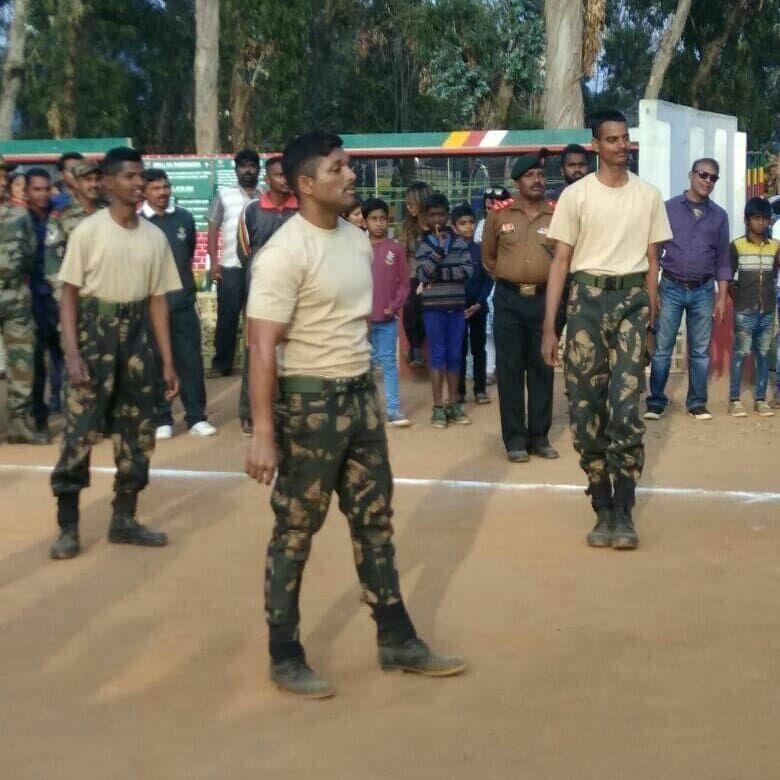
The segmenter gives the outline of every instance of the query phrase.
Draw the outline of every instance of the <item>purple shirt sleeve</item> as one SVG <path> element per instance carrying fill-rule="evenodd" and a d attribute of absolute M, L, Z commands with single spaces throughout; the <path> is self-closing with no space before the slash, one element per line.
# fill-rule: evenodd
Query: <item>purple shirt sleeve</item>
<path fill-rule="evenodd" d="M 702 204 L 702 216 L 697 218 L 686 203 L 684 196 L 676 196 L 666 202 L 667 213 L 674 237 L 664 244 L 664 249 L 661 261 L 662 268 L 677 277 L 686 280 L 697 280 L 707 277 L 714 277 L 720 281 L 732 281 L 732 274 L 729 251 L 729 229 L 727 212 L 712 202 Z"/>

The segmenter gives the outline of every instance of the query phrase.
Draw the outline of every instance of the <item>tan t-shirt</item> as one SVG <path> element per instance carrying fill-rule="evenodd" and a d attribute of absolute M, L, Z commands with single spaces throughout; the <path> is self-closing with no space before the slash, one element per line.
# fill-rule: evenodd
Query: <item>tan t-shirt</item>
<path fill-rule="evenodd" d="M 661 194 L 656 188 L 629 172 L 629 180 L 624 186 L 613 188 L 602 184 L 593 172 L 566 188 L 558 200 L 547 237 L 566 243 L 574 248 L 570 271 L 584 271 L 597 275 L 622 275 L 648 271 L 647 250 L 648 244 L 662 242 L 673 238 Z"/>
<path fill-rule="evenodd" d="M 279 228 L 253 259 L 247 313 L 249 317 L 289 324 L 278 354 L 278 371 L 280 376 L 300 375 L 334 378 L 359 376 L 369 370 L 370 354 L 367 322 L 372 310 L 373 293 L 371 244 L 365 233 L 341 218 L 336 229 L 328 230 L 314 226 L 297 213 Z"/>
<path fill-rule="evenodd" d="M 134 229 L 123 228 L 113 220 L 108 209 L 101 209 L 81 222 L 70 236 L 65 256 L 58 275 L 59 281 L 80 287 L 80 296 L 96 297 L 110 302 L 125 303 L 143 300 L 151 296 L 161 295 L 181 289 L 181 280 L 166 236 L 160 229 L 145 219 L 140 219 Z"/>

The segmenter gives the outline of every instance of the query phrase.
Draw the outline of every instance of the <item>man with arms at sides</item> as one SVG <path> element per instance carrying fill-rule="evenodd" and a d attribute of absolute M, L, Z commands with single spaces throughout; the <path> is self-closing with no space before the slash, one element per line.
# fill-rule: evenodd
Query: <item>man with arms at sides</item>
<path fill-rule="evenodd" d="M 517 158 L 510 172 L 517 188 L 517 196 L 512 205 L 502 211 L 490 211 L 486 220 L 482 246 L 482 261 L 486 270 L 496 281 L 494 296 L 495 320 L 496 370 L 503 441 L 509 462 L 529 462 L 529 452 L 545 459 L 556 459 L 559 453 L 550 445 L 548 436 L 552 420 L 553 369 L 543 361 L 541 353 L 542 325 L 545 318 L 545 294 L 551 263 L 551 251 L 546 241 L 553 210 L 545 200 L 545 179 L 542 158 L 537 154 L 528 154 Z"/>
<path fill-rule="evenodd" d="M 246 275 L 237 252 L 237 230 L 239 217 L 247 204 L 261 195 L 257 188 L 259 176 L 259 155 L 253 149 L 244 149 L 236 154 L 234 161 L 239 186 L 220 189 L 211 204 L 207 215 L 208 225 L 208 249 L 211 262 L 211 277 L 217 284 L 217 321 L 214 340 L 215 351 L 209 376 L 227 376 L 231 374 L 234 362 L 238 327 L 246 296 Z M 220 232 L 222 240 L 221 256 L 219 252 Z"/>
<path fill-rule="evenodd" d="M 7 385 L 8 430 L 6 439 L 8 443 L 47 444 L 49 440 L 48 433 L 36 430 L 32 412 L 32 399 L 35 333 L 31 296 L 26 280 L 32 274 L 36 251 L 36 236 L 30 216 L 25 208 L 15 205 L 12 200 L 0 200 L 0 331 L 7 353 L 6 379 Z M 7 185 L 7 165 L 0 155 L 0 196 L 5 193 Z"/>
<path fill-rule="evenodd" d="M 251 261 L 254 256 L 281 225 L 297 212 L 298 206 L 297 200 L 291 191 L 283 172 L 281 155 L 266 160 L 265 178 L 268 191 L 246 205 L 239 219 L 237 231 L 237 248 L 238 256 L 246 273 L 247 293 L 251 282 Z M 248 383 L 248 369 L 249 353 L 247 348 L 245 355 L 239 403 L 239 417 L 243 433 L 249 437 L 252 433 L 252 422 Z"/>
<path fill-rule="evenodd" d="M 683 313 L 686 317 L 688 357 L 688 387 L 686 407 L 690 415 L 696 420 L 710 420 L 711 415 L 707 408 L 707 386 L 713 318 L 722 323 L 725 316 L 729 284 L 733 277 L 729 246 L 729 222 L 727 212 L 710 199 L 719 175 L 719 165 L 714 159 L 704 158 L 695 161 L 689 174 L 690 187 L 681 195 L 677 195 L 666 202 L 667 214 L 673 234 L 672 240 L 665 243 L 660 259 L 662 278 L 659 285 L 659 311 L 656 319 L 655 350 L 651 361 L 650 393 L 646 400 L 647 410 L 644 415 L 645 420 L 658 420 L 669 402 L 665 392 L 675 345 Z"/>
<path fill-rule="evenodd" d="M 269 628 L 272 680 L 283 690 L 312 699 L 332 696 L 335 690 L 308 667 L 299 635 L 299 599 L 302 577 L 314 535 L 323 524 L 333 490 L 349 523 L 359 579 L 377 625 L 380 665 L 385 669 L 398 669 L 443 677 L 463 671 L 465 664 L 458 659 L 437 656 L 417 636 L 401 596 L 392 535 L 392 478 L 380 406 L 370 370 L 370 347 L 367 324 L 372 308 L 372 249 L 367 235 L 338 216 L 354 199 L 355 176 L 338 136 L 314 131 L 293 140 L 284 151 L 283 170 L 300 203 L 300 212 L 276 232 L 254 259 L 248 307 L 250 356 L 250 393 L 255 429 L 245 465 L 248 475 L 269 486 L 279 468 L 271 499 L 276 521 L 268 551 L 266 571 L 266 617 Z"/>
<path fill-rule="evenodd" d="M 558 337 L 554 320 L 569 270 L 573 275 L 568 306 L 565 377 L 573 442 L 588 480 L 588 493 L 598 521 L 586 539 L 591 546 L 635 549 L 639 541 L 632 518 L 636 486 L 644 465 L 643 425 L 639 408 L 648 345 L 656 311 L 658 276 L 658 245 L 672 237 L 663 201 L 658 190 L 628 171 L 630 142 L 626 118 L 618 111 L 604 111 L 592 120 L 593 148 L 599 156 L 600 168 L 564 190 L 558 203 L 547 235 L 557 241 L 547 292 L 542 353 L 550 367 L 558 363 Z"/>
<path fill-rule="evenodd" d="M 174 204 L 171 199 L 171 186 L 166 173 L 160 169 L 148 169 L 143 172 L 145 201 L 141 210 L 142 216 L 165 233 L 177 267 L 182 289 L 167 294 L 169 314 L 170 338 L 174 365 L 180 381 L 181 400 L 185 411 L 185 420 L 191 435 L 205 437 L 215 435 L 218 429 L 207 420 L 200 319 L 197 311 L 195 282 L 192 270 L 192 259 L 195 251 L 196 229 L 194 218 L 190 212 Z M 157 356 L 155 440 L 169 439 L 173 434 L 172 404 L 166 397 L 166 387 L 158 354 Z"/>
<path fill-rule="evenodd" d="M 51 180 L 47 170 L 40 168 L 32 168 L 26 174 L 26 188 L 28 208 L 36 235 L 36 254 L 30 281 L 34 317 L 36 325 L 36 342 L 34 360 L 33 411 L 37 429 L 48 433 L 48 414 L 58 414 L 61 410 L 61 401 L 63 358 L 58 326 L 59 312 L 52 288 L 45 277 L 45 245 L 51 208 L 50 190 Z M 50 382 L 50 397 L 48 406 L 44 399 L 48 375 Z"/>
<path fill-rule="evenodd" d="M 57 500 L 60 534 L 49 552 L 54 559 L 72 558 L 80 553 L 79 524 L 79 491 L 88 486 L 91 449 L 104 427 L 111 433 L 117 469 L 114 484 L 113 514 L 108 535 L 109 542 L 157 547 L 167 544 L 167 534 L 150 531 L 136 520 L 137 494 L 148 484 L 149 454 L 154 446 L 155 376 L 152 341 L 155 337 L 162 360 L 169 401 L 179 390 L 171 353 L 166 294 L 182 287 L 171 251 L 163 232 L 136 213 L 142 199 L 143 165 L 139 151 L 121 146 L 107 152 L 103 165 L 109 206 L 84 219 L 71 236 L 59 276 L 62 283 L 61 326 L 68 376 L 65 409 L 65 429 L 60 457 L 50 479 Z M 149 333 L 149 321 L 155 334 Z"/>

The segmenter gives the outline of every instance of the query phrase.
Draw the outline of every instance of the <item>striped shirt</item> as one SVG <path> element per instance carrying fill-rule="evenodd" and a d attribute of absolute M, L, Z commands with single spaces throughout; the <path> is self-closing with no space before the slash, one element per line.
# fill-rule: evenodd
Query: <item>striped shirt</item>
<path fill-rule="evenodd" d="M 731 263 L 735 275 L 734 282 L 731 289 L 735 311 L 768 313 L 774 311 L 775 301 L 775 287 L 777 267 L 780 260 L 780 242 L 773 239 L 766 239 L 759 245 L 743 236 L 731 242 Z"/>
<path fill-rule="evenodd" d="M 422 300 L 423 309 L 453 311 L 465 309 L 465 283 L 473 274 L 471 255 L 467 241 L 449 230 L 443 247 L 432 233 L 427 232 L 416 247 L 417 281 L 423 283 Z"/>

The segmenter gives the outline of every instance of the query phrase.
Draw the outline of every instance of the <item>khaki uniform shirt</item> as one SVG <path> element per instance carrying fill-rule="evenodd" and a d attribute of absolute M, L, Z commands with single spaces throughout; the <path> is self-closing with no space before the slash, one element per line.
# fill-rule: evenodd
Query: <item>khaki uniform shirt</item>
<path fill-rule="evenodd" d="M 66 253 L 58 275 L 58 281 L 79 287 L 81 297 L 96 297 L 109 302 L 126 303 L 141 301 L 151 296 L 163 295 L 181 289 L 181 280 L 167 239 L 163 231 L 144 218 L 132 229 L 124 228 L 114 221 L 108 209 L 102 209 L 81 221 L 69 238 Z"/>
<path fill-rule="evenodd" d="M 620 187 L 609 187 L 601 183 L 595 173 L 587 175 L 564 190 L 557 204 L 549 233 L 550 238 L 567 244 L 573 248 L 570 271 L 610 276 L 643 273 L 648 270 L 647 249 L 649 244 L 661 243 L 673 239 L 665 204 L 658 189 L 629 172 L 626 183 Z"/>
<path fill-rule="evenodd" d="M 329 230 L 315 226 L 298 213 L 285 222 L 254 257 L 247 306 L 247 317 L 288 324 L 286 335 L 277 352 L 279 376 L 301 375 L 329 378 L 343 378 L 359 376 L 369 371 L 371 350 L 368 334 L 368 324 L 373 302 L 373 250 L 366 233 L 340 218 L 337 228 Z"/>
<path fill-rule="evenodd" d="M 489 274 L 495 278 L 518 284 L 544 284 L 548 280 L 553 251 L 547 240 L 548 228 L 552 219 L 553 209 L 545 201 L 539 215 L 530 220 L 518 203 L 498 212 L 491 211 L 486 218 L 482 240 L 482 262 Z"/>

